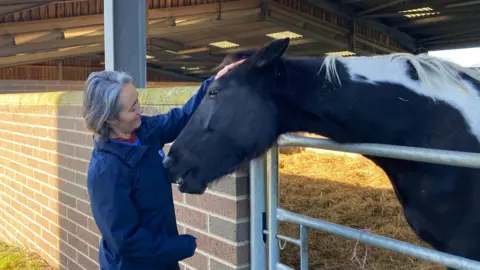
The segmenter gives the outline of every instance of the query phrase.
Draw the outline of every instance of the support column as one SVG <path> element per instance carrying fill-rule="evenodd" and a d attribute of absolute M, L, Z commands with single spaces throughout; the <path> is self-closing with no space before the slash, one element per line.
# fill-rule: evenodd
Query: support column
<path fill-rule="evenodd" d="M 104 0 L 104 25 L 105 47 L 105 70 L 114 70 L 127 72 L 133 77 L 136 87 L 142 88 L 146 87 L 146 44 L 147 34 L 148 8 L 146 0 Z"/>

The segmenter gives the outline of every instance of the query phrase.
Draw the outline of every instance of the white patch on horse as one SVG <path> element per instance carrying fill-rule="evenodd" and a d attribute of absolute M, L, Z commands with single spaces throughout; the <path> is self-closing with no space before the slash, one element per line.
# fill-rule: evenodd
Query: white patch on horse
<path fill-rule="evenodd" d="M 417 94 L 429 97 L 435 100 L 441 100 L 457 109 L 462 115 L 470 127 L 472 133 L 480 142 L 480 89 L 476 89 L 472 83 L 461 79 L 458 73 L 462 72 L 469 76 L 474 80 L 480 82 L 480 74 L 479 70 L 466 68 L 452 62 L 424 54 L 420 55 L 407 54 L 403 53 L 396 53 L 388 55 L 384 55 L 360 57 L 349 57 L 345 58 L 337 55 L 330 55 L 326 57 L 322 65 L 321 69 L 326 68 L 326 79 L 333 83 L 333 76 L 342 84 L 335 66 L 337 61 L 341 62 L 347 68 L 352 81 L 374 84 L 382 82 L 396 84 L 404 86 Z M 408 74 L 410 67 L 407 62 L 411 64 L 417 72 L 419 80 L 413 80 Z"/>

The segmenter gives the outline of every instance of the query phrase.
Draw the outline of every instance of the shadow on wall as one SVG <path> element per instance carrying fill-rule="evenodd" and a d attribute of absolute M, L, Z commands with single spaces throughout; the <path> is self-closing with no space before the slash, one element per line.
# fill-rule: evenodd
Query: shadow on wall
<path fill-rule="evenodd" d="M 82 118 L 81 107 L 81 93 L 68 92 L 61 95 L 56 117 L 57 123 L 57 162 L 58 212 L 58 223 L 59 227 L 56 233 L 60 240 L 60 264 L 67 269 L 98 269 L 98 245 L 101 238 L 92 216 L 86 186 L 86 175 L 93 145 L 92 137 L 86 129 Z"/>
<path fill-rule="evenodd" d="M 57 157 L 58 217 L 58 227 L 57 235 L 60 239 L 60 264 L 69 270 L 82 268 L 88 270 L 98 269 L 98 247 L 100 239 L 100 234 L 92 216 L 87 189 L 87 180 L 86 176 L 93 146 L 93 138 L 90 132 L 86 129 L 82 116 L 82 92 L 66 92 L 60 96 L 57 111 Z M 188 88 L 181 88 L 184 90 L 168 99 L 163 97 L 165 95 L 148 95 L 152 92 L 139 89 L 141 104 L 157 104 L 154 106 L 146 106 L 146 114 L 165 109 L 159 104 L 176 104 L 189 97 L 192 93 Z"/>

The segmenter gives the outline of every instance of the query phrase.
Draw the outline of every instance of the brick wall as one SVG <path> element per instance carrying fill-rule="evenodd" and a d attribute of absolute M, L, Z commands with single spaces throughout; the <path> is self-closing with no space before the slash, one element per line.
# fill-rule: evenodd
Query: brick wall
<path fill-rule="evenodd" d="M 89 201 L 86 189 L 86 172 L 93 144 L 91 137 L 85 128 L 81 116 L 81 91 L 70 92 L 17 94 L 0 94 L 0 189 L 0 240 L 22 245 L 33 249 L 52 264 L 62 269 L 76 270 L 80 269 L 89 270 L 98 269 L 97 255 L 100 236 L 91 215 Z M 248 269 L 249 255 L 249 211 L 247 166 L 228 176 L 201 196 L 188 195 L 179 193 L 176 186 L 172 185 L 175 201 L 180 233 L 191 233 L 198 238 L 198 250 L 195 256 L 181 263 L 184 269 Z M 164 89 L 148 89 L 141 91 L 141 100 L 147 114 L 166 112 L 170 107 L 161 104 L 183 104 L 199 86 Z"/>

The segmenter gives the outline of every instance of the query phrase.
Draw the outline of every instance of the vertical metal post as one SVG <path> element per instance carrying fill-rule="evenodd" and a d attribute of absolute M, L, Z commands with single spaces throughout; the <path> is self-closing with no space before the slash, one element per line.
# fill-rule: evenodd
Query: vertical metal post
<path fill-rule="evenodd" d="M 301 263 L 300 270 L 308 270 L 308 238 L 309 240 L 308 233 L 308 227 L 304 226 L 305 225 L 300 225 L 300 261 Z"/>
<path fill-rule="evenodd" d="M 268 262 L 268 269 L 273 270 L 277 269 L 277 264 L 279 261 L 279 250 L 277 237 L 278 231 L 278 220 L 277 216 L 278 198 L 278 162 L 279 156 L 277 143 L 268 151 L 269 163 L 269 168 L 268 172 L 269 176 L 267 179 L 268 209 L 268 251 L 269 255 Z"/>
<path fill-rule="evenodd" d="M 130 0 L 104 0 L 104 23 L 105 57 L 105 70 L 123 71 L 128 73 L 133 77 L 136 87 L 142 88 L 146 87 L 146 46 L 148 13 L 147 0 L 134 1 Z"/>
<path fill-rule="evenodd" d="M 250 266 L 252 270 L 264 270 L 266 266 L 266 255 L 265 246 L 263 240 L 264 231 L 263 224 L 263 214 L 265 210 L 265 199 L 266 191 L 265 193 L 266 179 L 266 159 L 265 155 L 251 161 L 250 164 L 250 224 Z"/>

